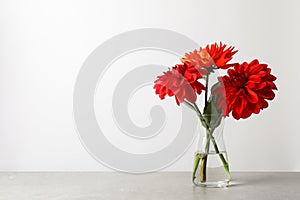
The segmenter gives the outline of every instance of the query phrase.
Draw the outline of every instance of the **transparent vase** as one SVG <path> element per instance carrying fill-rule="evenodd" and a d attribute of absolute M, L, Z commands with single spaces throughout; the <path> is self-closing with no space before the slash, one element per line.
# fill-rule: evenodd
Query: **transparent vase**
<path fill-rule="evenodd" d="M 202 125 L 200 129 L 200 133 L 198 136 L 197 146 L 195 154 L 195 158 L 193 170 L 193 182 L 196 186 L 211 187 L 226 187 L 229 185 L 230 177 L 229 165 L 223 135 L 224 121 L 224 117 L 220 115 L 203 115 L 203 119 Z"/>

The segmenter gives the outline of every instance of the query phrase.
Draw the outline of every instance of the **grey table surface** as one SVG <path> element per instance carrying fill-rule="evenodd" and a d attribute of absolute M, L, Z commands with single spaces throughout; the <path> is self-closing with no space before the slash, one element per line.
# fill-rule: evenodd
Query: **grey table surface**
<path fill-rule="evenodd" d="M 280 200 L 300 200 L 300 173 L 292 172 L 259 172 L 261 173 L 248 172 L 232 173 L 232 182 L 230 187 L 226 188 L 207 188 L 195 187 L 191 182 L 191 173 L 185 172 L 164 172 L 136 175 L 112 172 L 54 172 L 10 173 L 2 172 L 0 175 L 0 200 L 31 200 L 40 199 L 67 200 L 71 199 L 82 200 L 106 199 L 111 200 L 133 199 L 144 200 L 153 199 L 157 200 L 162 199 L 170 200 L 213 199 L 220 199 L 225 200 L 229 199 Z"/>

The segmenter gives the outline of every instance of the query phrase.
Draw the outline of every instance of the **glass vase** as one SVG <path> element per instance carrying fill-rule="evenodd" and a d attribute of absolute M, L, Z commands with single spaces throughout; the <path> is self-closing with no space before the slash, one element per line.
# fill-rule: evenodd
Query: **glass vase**
<path fill-rule="evenodd" d="M 226 187 L 229 185 L 230 177 L 229 165 L 224 141 L 223 137 L 224 117 L 220 115 L 203 115 L 201 119 L 201 123 L 200 134 L 198 135 L 197 146 L 195 154 L 195 158 L 193 170 L 193 182 L 196 186 L 211 187 Z"/>

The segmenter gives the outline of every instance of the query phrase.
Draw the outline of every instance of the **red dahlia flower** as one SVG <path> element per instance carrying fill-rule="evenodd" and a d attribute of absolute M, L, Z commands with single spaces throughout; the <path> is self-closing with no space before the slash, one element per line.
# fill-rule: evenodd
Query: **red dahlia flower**
<path fill-rule="evenodd" d="M 194 104 L 197 98 L 196 93 L 199 94 L 206 89 L 204 85 L 197 81 L 200 75 L 202 78 L 202 75 L 198 73 L 193 73 L 193 69 L 186 65 L 177 65 L 171 69 L 167 71 L 162 75 L 157 77 L 154 85 L 155 93 L 158 94 L 161 99 L 164 99 L 166 95 L 171 96 L 175 96 L 176 102 L 179 106 L 185 99 Z"/>
<path fill-rule="evenodd" d="M 211 66 L 217 66 L 217 67 L 222 69 L 226 69 L 236 64 L 227 64 L 232 58 L 232 57 L 237 51 L 238 50 L 233 51 L 235 47 L 231 46 L 230 45 L 227 49 L 226 46 L 228 46 L 224 44 L 223 45 L 221 41 L 219 46 L 216 42 L 215 44 L 207 45 L 203 50 L 201 47 L 199 51 L 195 50 L 192 52 L 185 54 L 185 57 L 180 59 L 182 62 L 186 64 L 194 66 L 201 74 L 207 74 Z"/>
<path fill-rule="evenodd" d="M 231 111 L 233 116 L 237 120 L 241 118 L 247 118 L 253 113 L 258 114 L 260 110 L 268 107 L 268 102 L 265 100 L 273 100 L 275 96 L 274 90 L 278 90 L 274 82 L 277 78 L 271 74 L 271 69 L 265 64 L 261 64 L 256 59 L 249 63 L 245 62 L 234 67 L 234 69 L 230 69 L 226 72 L 229 74 L 219 78 L 219 80 L 222 84 L 216 88 L 213 92 L 213 94 L 220 94 L 217 104 L 217 108 L 222 108 L 224 115 L 228 116 Z"/>

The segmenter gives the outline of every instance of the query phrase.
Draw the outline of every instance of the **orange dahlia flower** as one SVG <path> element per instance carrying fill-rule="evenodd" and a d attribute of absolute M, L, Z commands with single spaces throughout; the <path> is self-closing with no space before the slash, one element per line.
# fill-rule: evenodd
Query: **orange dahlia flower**
<path fill-rule="evenodd" d="M 207 74 L 212 66 L 215 66 L 222 69 L 226 69 L 230 67 L 236 65 L 234 64 L 228 64 L 228 63 L 232 58 L 232 57 L 237 51 L 236 49 L 234 52 L 234 47 L 230 45 L 227 49 L 225 44 L 224 43 L 223 45 L 221 41 L 220 44 L 214 43 L 216 44 L 207 45 L 204 49 L 200 47 L 200 49 L 198 50 L 194 50 L 193 52 L 187 53 L 186 52 L 185 57 L 181 58 L 181 61 L 186 64 L 194 66 L 201 74 Z"/>

